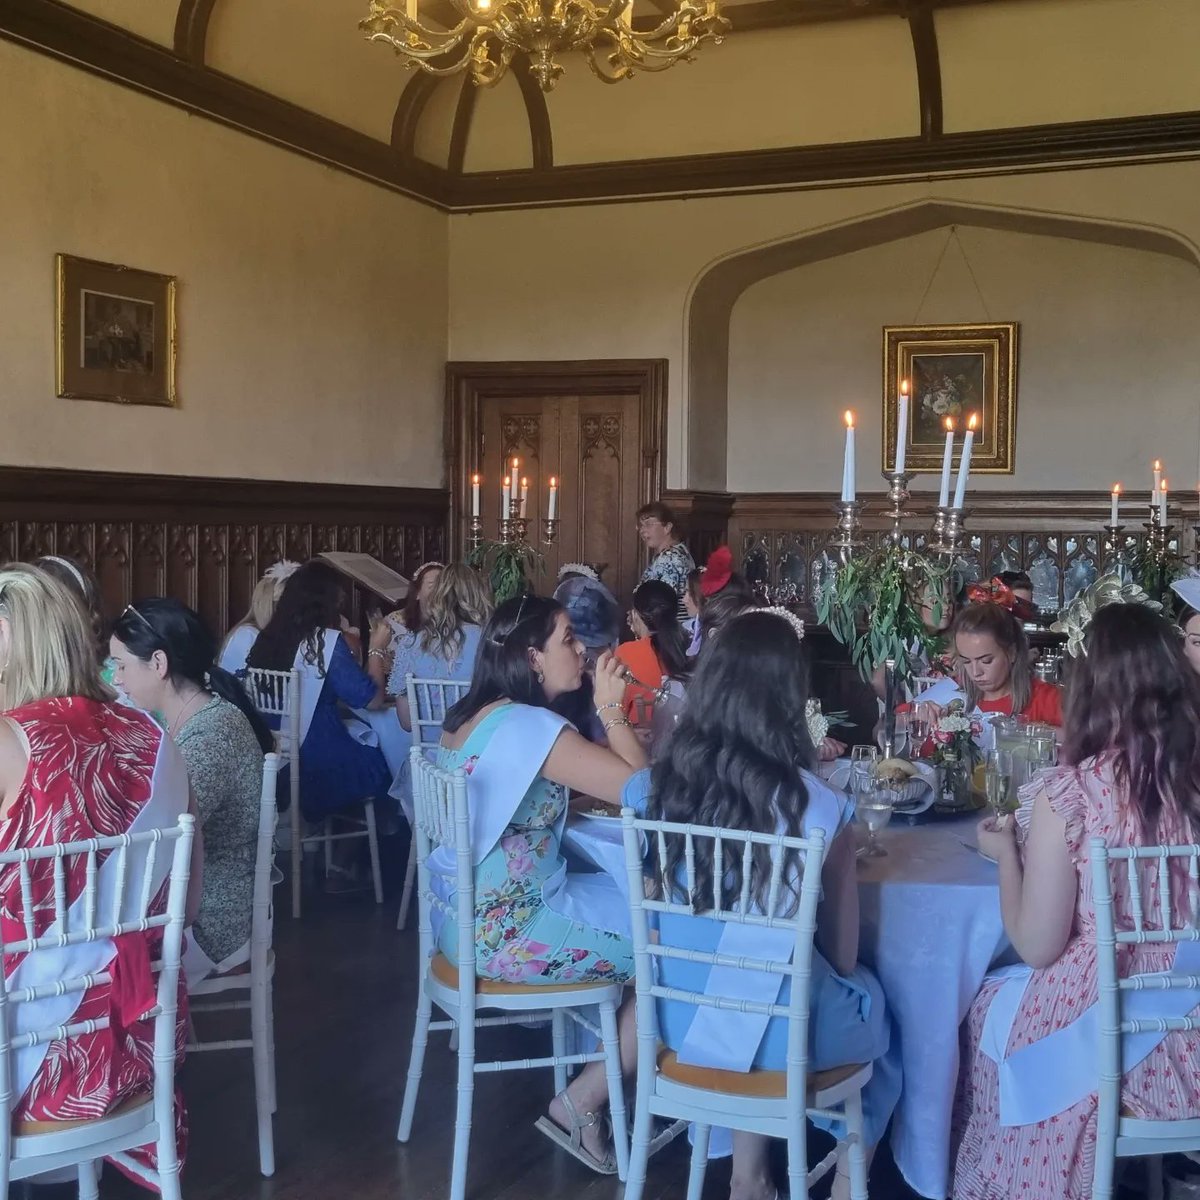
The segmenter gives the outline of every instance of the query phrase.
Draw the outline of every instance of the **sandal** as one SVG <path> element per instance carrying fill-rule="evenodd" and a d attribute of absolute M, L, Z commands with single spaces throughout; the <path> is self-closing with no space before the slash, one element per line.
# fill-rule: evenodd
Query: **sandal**
<path fill-rule="evenodd" d="M 562 1127 L 548 1115 L 540 1117 L 534 1124 L 537 1129 L 583 1164 L 599 1174 L 612 1175 L 617 1173 L 615 1153 L 611 1146 L 612 1136 L 608 1119 L 594 1112 L 587 1112 L 581 1116 L 566 1091 L 557 1096 L 565 1108 L 570 1124 L 570 1129 Z M 597 1159 L 583 1146 L 580 1131 L 585 1128 L 602 1125 L 608 1129 L 608 1140 L 610 1144 L 603 1159 Z"/>

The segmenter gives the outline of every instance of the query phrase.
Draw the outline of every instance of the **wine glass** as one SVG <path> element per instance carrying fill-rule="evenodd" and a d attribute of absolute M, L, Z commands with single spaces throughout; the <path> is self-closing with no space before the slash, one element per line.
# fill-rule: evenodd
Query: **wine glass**
<path fill-rule="evenodd" d="M 867 845 L 862 852 L 865 857 L 887 857 L 887 851 L 877 843 L 876 834 L 889 823 L 893 809 L 893 794 L 876 779 L 869 769 L 864 769 L 855 778 L 856 818 L 867 830 Z"/>
<path fill-rule="evenodd" d="M 919 758 L 922 751 L 931 734 L 931 726 L 929 721 L 915 711 L 907 714 L 901 714 L 907 718 L 908 739 L 912 758 Z"/>
<path fill-rule="evenodd" d="M 1006 815 L 1015 811 L 1013 781 L 1013 755 L 1010 749 L 993 749 L 986 752 L 985 763 L 985 786 L 987 799 L 997 823 Z"/>

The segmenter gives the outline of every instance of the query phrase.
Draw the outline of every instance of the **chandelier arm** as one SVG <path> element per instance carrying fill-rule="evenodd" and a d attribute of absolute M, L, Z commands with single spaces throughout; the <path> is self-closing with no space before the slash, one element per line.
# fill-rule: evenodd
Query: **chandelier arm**
<path fill-rule="evenodd" d="M 449 76 L 460 72 L 465 68 L 470 52 L 470 47 L 466 40 L 468 36 L 465 31 L 452 40 L 435 46 L 414 46 L 402 38 L 397 38 L 381 33 L 370 35 L 367 40 L 388 43 L 399 54 L 416 62 L 421 70 L 436 76 Z M 462 55 L 448 66 L 435 66 L 436 60 L 443 58 L 461 47 Z"/>

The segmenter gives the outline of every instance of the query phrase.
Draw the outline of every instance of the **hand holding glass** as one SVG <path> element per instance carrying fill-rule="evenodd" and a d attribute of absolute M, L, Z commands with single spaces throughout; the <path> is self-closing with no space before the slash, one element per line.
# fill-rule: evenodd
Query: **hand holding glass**
<path fill-rule="evenodd" d="M 985 784 L 987 799 L 997 822 L 1016 809 L 1016 798 L 1013 783 L 1013 756 L 1010 749 L 994 749 L 987 752 L 985 762 Z"/>

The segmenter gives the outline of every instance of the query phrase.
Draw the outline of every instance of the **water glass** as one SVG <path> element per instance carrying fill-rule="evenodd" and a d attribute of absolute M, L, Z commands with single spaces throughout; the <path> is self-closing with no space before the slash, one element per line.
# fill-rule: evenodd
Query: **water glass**
<path fill-rule="evenodd" d="M 862 853 L 867 857 L 878 857 L 887 856 L 887 852 L 876 840 L 876 834 L 889 823 L 893 809 L 893 792 L 882 785 L 869 770 L 864 770 L 855 777 L 855 819 L 867 829 L 867 844 Z"/>
<path fill-rule="evenodd" d="M 909 746 L 910 740 L 911 718 L 909 713 L 896 713 L 894 719 L 895 725 L 892 752 L 895 756 L 903 757 Z M 886 750 L 886 727 L 880 729 L 878 738 L 881 750 Z"/>
<path fill-rule="evenodd" d="M 851 762 L 849 790 L 853 791 L 857 790 L 857 781 L 860 775 L 874 776 L 874 768 L 879 759 L 879 750 L 873 745 L 856 745 L 851 749 L 850 756 Z"/>

